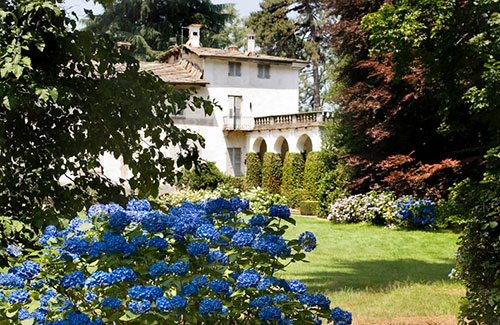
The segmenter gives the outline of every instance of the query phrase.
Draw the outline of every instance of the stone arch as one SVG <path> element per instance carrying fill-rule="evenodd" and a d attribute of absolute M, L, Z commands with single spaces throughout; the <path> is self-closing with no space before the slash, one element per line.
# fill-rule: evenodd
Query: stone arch
<path fill-rule="evenodd" d="M 280 156 L 283 161 L 284 159 L 286 154 L 289 150 L 289 147 L 288 142 L 285 137 L 281 136 L 276 140 L 274 147 L 274 152 L 278 153 Z"/>
<path fill-rule="evenodd" d="M 258 154 L 261 161 L 263 160 L 264 153 L 267 152 L 267 144 L 265 140 L 261 137 L 260 137 L 256 139 L 253 146 L 253 151 L 257 153 Z"/>
<path fill-rule="evenodd" d="M 302 153 L 306 155 L 306 157 L 309 152 L 313 151 L 313 146 L 311 138 L 307 134 L 303 134 L 298 138 L 297 145 L 297 151 Z"/>

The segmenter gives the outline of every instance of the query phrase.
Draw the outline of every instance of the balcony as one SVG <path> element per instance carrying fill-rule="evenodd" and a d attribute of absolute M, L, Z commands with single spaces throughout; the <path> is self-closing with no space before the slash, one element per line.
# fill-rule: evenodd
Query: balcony
<path fill-rule="evenodd" d="M 224 122 L 223 131 L 244 131 L 263 130 L 286 129 L 302 127 L 321 126 L 329 119 L 333 117 L 331 112 L 319 112 L 309 112 L 290 114 L 266 116 L 262 117 L 237 117 L 236 119 L 233 117 L 224 117 Z"/>

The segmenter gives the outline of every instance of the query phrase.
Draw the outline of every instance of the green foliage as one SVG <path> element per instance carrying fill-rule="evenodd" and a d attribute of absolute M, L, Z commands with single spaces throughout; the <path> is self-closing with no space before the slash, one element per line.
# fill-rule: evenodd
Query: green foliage
<path fill-rule="evenodd" d="M 488 165 L 488 170 L 485 174 L 483 180 L 479 182 L 465 182 L 458 187 L 459 191 L 464 194 L 461 198 L 451 198 L 456 205 L 456 210 L 465 223 L 465 227 L 459 239 L 459 247 L 457 257 L 457 263 L 456 276 L 466 284 L 466 296 L 462 303 L 460 317 L 462 324 L 494 324 L 500 317 L 500 187 L 500 146 L 488 151 L 487 157 Z"/>
<path fill-rule="evenodd" d="M 308 200 L 318 200 L 318 185 L 323 174 L 325 170 L 325 166 L 323 163 L 320 152 L 311 152 L 307 154 L 304 170 L 304 177 L 303 181 L 304 195 L 303 199 Z"/>
<path fill-rule="evenodd" d="M 31 243 L 35 242 L 38 237 L 38 233 L 29 223 L 25 223 L 19 220 L 15 220 L 9 217 L 0 216 L 0 247 L 6 248 L 9 244 L 16 243 Z M 0 266 L 6 265 L 8 255 L 5 249 L 1 249 L 0 252 Z"/>
<path fill-rule="evenodd" d="M 225 184 L 239 191 L 245 191 L 246 187 L 245 182 L 245 177 L 243 176 L 225 176 Z"/>
<path fill-rule="evenodd" d="M 206 190 L 204 189 L 212 190 L 217 188 L 219 184 L 226 182 L 226 176 L 219 170 L 214 162 L 207 161 L 195 166 L 189 170 L 183 169 L 181 178 L 178 185 L 189 188 L 193 190 Z"/>
<path fill-rule="evenodd" d="M 249 152 L 246 156 L 246 185 L 248 188 L 257 187 L 261 186 L 262 182 L 262 163 L 257 153 Z"/>
<path fill-rule="evenodd" d="M 262 188 L 274 194 L 279 194 L 281 185 L 282 177 L 282 162 L 280 157 L 277 153 L 267 152 L 264 155 L 262 169 Z"/>
<path fill-rule="evenodd" d="M 304 159 L 302 153 L 297 153 L 287 152 L 284 159 L 283 168 L 282 182 L 281 187 L 281 194 L 287 198 L 289 205 L 293 208 L 297 207 L 302 200 L 303 193 L 304 165 Z"/>
<path fill-rule="evenodd" d="M 171 37 L 176 38 L 180 43 L 181 33 L 185 33 L 182 28 L 195 23 L 203 24 L 204 28 L 201 34 L 201 42 L 204 46 L 221 47 L 217 35 L 224 30 L 225 24 L 234 18 L 234 9 L 228 12 L 228 5 L 214 4 L 209 0 L 171 0 L 167 1 L 159 0 L 146 1 L 138 0 L 122 0 L 113 2 L 106 6 L 103 13 L 92 18 L 86 22 L 88 30 L 95 31 L 99 33 L 109 33 L 116 41 L 128 41 L 132 43 L 132 50 L 137 58 L 150 61 L 155 60 L 158 55 L 159 51 L 167 50 L 169 46 L 177 43 L 169 41 Z M 184 41 L 188 39 L 184 36 Z"/>
<path fill-rule="evenodd" d="M 75 21 L 56 5 L 61 1 L 51 0 L 18 0 L 5 2 L 0 5 L 0 213 L 31 225 L 35 229 L 56 221 L 58 216 L 70 216 L 83 209 L 85 203 L 91 202 L 94 195 L 101 200 L 122 202 L 127 187 L 140 196 L 157 195 L 160 183 L 174 183 L 177 169 L 184 166 L 190 168 L 198 158 L 198 151 L 194 143 L 204 144 L 200 136 L 176 127 L 170 116 L 186 109 L 201 109 L 210 114 L 213 108 L 211 103 L 197 97 L 190 101 L 192 91 L 177 90 L 167 85 L 159 78 L 149 72 L 139 72 L 139 64 L 126 50 L 117 52 L 116 43 L 107 35 L 96 35 L 89 31 L 77 30 Z M 113 182 L 103 174 L 102 157 L 107 152 L 127 165 L 131 172 L 131 177 Z M 161 149 L 167 146 L 178 147 L 181 153 L 177 159 L 166 156 Z M 96 191 L 92 195 L 90 188 Z"/>
<path fill-rule="evenodd" d="M 313 215 L 313 216 L 317 215 L 317 213 L 319 202 L 317 201 L 304 201 L 300 202 L 300 211 L 301 215 Z"/>
<path fill-rule="evenodd" d="M 319 181 L 319 184 L 317 189 L 319 205 L 318 210 L 318 216 L 325 217 L 329 214 L 329 207 L 339 198 L 349 193 L 349 186 L 351 178 L 351 168 L 341 163 L 339 163 L 332 169 L 323 174 Z"/>

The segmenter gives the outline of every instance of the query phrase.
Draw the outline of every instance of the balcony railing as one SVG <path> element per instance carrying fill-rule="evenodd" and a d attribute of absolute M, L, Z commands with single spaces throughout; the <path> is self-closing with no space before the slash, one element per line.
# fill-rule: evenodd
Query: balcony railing
<path fill-rule="evenodd" d="M 305 112 L 301 113 L 255 117 L 256 118 L 248 117 L 237 117 L 236 119 L 233 117 L 224 117 L 224 130 L 230 131 L 235 130 L 246 131 L 272 129 L 291 128 L 311 126 L 320 126 L 324 124 L 324 122 L 332 117 L 332 112 Z"/>

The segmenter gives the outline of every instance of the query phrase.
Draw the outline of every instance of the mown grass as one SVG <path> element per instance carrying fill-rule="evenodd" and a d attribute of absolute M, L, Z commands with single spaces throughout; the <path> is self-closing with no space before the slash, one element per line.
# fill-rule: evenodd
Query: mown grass
<path fill-rule="evenodd" d="M 459 306 L 459 299 L 464 294 L 462 285 L 447 278 L 454 265 L 454 254 L 456 250 L 457 235 L 451 232 L 394 230 L 363 224 L 334 224 L 313 218 L 295 217 L 298 225 L 289 227 L 286 237 L 292 238 L 307 230 L 312 231 L 318 239 L 318 247 L 308 255 L 307 259 L 310 263 L 297 263 L 290 265 L 285 273 L 280 275 L 287 279 L 298 279 L 306 283 L 308 290 L 314 292 L 320 292 L 329 296 L 333 305 L 350 310 L 355 318 L 371 321 L 378 321 L 401 317 L 409 317 L 457 315 Z"/>

